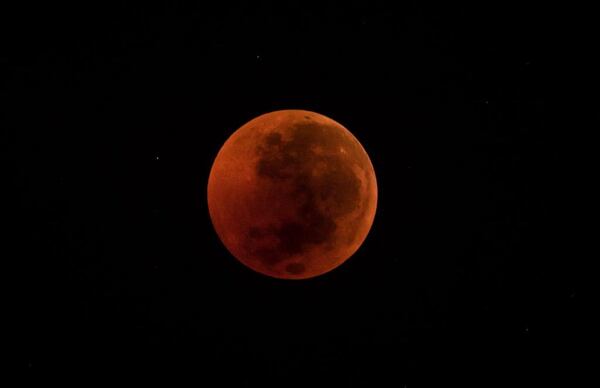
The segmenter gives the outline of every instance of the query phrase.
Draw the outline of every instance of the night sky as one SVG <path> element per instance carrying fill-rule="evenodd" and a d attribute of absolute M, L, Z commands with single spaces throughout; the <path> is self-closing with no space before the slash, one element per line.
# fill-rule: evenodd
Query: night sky
<path fill-rule="evenodd" d="M 2 146 L 9 167 L 17 172 L 15 207 L 19 214 L 9 237 L 18 247 L 9 257 L 23 266 L 25 277 L 14 290 L 19 306 L 19 362 L 24 376 L 45 379 L 77 376 L 84 384 L 101 376 L 183 376 L 199 386 L 317 386 L 347 387 L 546 386 L 571 381 L 579 372 L 581 354 L 579 266 L 566 236 L 565 180 L 569 173 L 561 159 L 567 113 L 554 108 L 556 84 L 549 80 L 554 59 L 552 22 L 542 8 L 489 3 L 435 5 L 417 2 L 346 1 L 335 3 L 298 1 L 230 3 L 183 2 L 58 5 L 51 2 L 36 9 L 14 9 L 24 22 L 2 25 L 10 37 L 3 53 L 2 93 L 9 132 Z M 341 267 L 320 277 L 303 281 L 283 281 L 254 273 L 235 260 L 218 239 L 208 215 L 206 188 L 211 164 L 228 135 L 259 114 L 281 109 L 304 109 L 319 112 L 345 125 L 360 141 L 372 160 L 378 180 L 379 203 L 373 227 L 361 249 Z"/>

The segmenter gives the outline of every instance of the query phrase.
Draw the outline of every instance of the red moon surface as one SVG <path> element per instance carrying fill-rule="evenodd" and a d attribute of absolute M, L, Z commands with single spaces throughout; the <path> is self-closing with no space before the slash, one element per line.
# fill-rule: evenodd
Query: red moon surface
<path fill-rule="evenodd" d="M 339 266 L 357 251 L 364 241 L 373 223 L 377 204 L 377 184 L 374 170 L 366 151 L 355 137 L 338 122 L 317 113 L 301 110 L 281 110 L 262 115 L 250 121 L 233 133 L 218 152 L 210 173 L 207 190 L 209 213 L 217 234 L 231 254 L 246 266 L 262 274 L 281 279 L 304 279 L 321 275 Z"/>

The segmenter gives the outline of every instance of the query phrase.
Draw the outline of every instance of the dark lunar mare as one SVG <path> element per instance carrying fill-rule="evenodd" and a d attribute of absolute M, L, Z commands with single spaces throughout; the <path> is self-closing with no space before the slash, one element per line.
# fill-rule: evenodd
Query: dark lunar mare
<path fill-rule="evenodd" d="M 298 215 L 293 219 L 286 220 L 280 225 L 271 225 L 265 228 L 251 227 L 247 234 L 250 239 L 258 240 L 275 237 L 276 245 L 268 248 L 258 248 L 253 251 L 262 261 L 271 266 L 289 258 L 293 255 L 307 251 L 311 246 L 324 244 L 325 249 L 331 248 L 327 244 L 333 242 L 332 236 L 336 231 L 335 219 L 351 212 L 360 206 L 360 182 L 352 169 L 352 164 L 345 160 L 339 150 L 340 145 L 350 148 L 355 147 L 350 137 L 344 139 L 337 128 L 311 122 L 309 117 L 306 122 L 298 123 L 290 129 L 291 139 L 284 142 L 282 134 L 275 132 L 266 135 L 263 142 L 256 149 L 259 158 L 256 164 L 256 171 L 258 176 L 276 183 L 293 187 L 293 201 L 298 203 Z M 300 263 L 291 263 L 286 266 L 286 271 L 293 274 L 300 274 L 305 270 L 304 265 Z M 312 174 L 318 165 L 326 165 L 322 174 Z M 255 247 L 262 244 L 250 244 Z"/>

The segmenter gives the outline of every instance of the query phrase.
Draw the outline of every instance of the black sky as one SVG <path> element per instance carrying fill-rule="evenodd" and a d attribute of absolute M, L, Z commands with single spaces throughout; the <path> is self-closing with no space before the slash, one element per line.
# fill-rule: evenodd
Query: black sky
<path fill-rule="evenodd" d="M 578 265 L 565 236 L 564 179 L 567 174 L 560 153 L 566 114 L 555 109 L 557 81 L 552 79 L 554 29 L 544 7 L 481 2 L 469 5 L 371 1 L 206 3 L 201 1 L 108 5 L 46 5 L 36 9 L 13 9 L 2 16 L 21 15 L 24 21 L 5 25 L 7 46 L 1 58 L 8 67 L 2 91 L 10 121 L 5 149 L 10 167 L 17 171 L 17 209 L 21 215 L 13 228 L 19 248 L 11 257 L 25 265 L 26 277 L 15 292 L 22 307 L 22 370 L 31 377 L 117 375 L 122 374 L 190 376 L 197 384 L 216 378 L 228 386 L 259 386 L 281 380 L 284 387 L 326 383 L 336 387 L 509 386 L 516 380 L 534 385 L 571 381 L 579 367 Z M 260 113 L 289 108 L 313 110 L 337 120 L 353 132 L 371 156 L 379 183 L 379 205 L 373 228 L 361 250 L 340 268 L 315 280 L 286 282 L 257 275 L 236 262 L 217 239 L 208 216 L 205 191 L 211 163 L 222 144 L 234 130 Z"/>

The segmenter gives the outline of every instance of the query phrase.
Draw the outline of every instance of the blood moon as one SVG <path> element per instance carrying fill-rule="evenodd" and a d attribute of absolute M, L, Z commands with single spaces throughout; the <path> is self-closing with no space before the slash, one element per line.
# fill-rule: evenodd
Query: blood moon
<path fill-rule="evenodd" d="M 317 113 L 301 110 L 281 110 L 262 115 L 250 121 L 234 132 L 218 152 L 210 173 L 207 190 L 209 213 L 216 232 L 226 247 L 241 263 L 262 274 L 282 279 L 303 279 L 317 276 L 336 268 L 356 252 L 364 241 L 373 222 L 377 203 L 377 187 L 374 169 L 366 152 L 357 139 L 338 122 Z"/>

